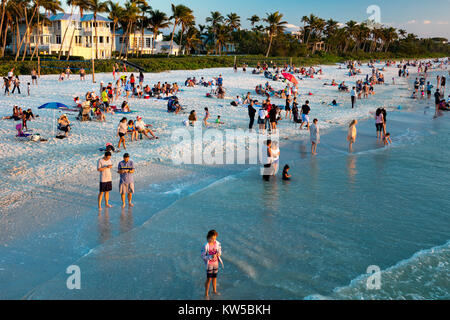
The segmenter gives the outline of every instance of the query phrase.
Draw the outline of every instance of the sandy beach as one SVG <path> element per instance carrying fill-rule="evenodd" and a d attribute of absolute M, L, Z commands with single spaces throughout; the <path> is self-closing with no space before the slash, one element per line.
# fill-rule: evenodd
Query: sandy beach
<path fill-rule="evenodd" d="M 0 121 L 0 177 L 3 182 L 0 195 L 0 298 L 12 299 L 117 298 L 164 299 L 196 299 L 202 294 L 199 274 L 203 268 L 197 256 L 206 226 L 222 225 L 224 242 L 228 244 L 225 263 L 230 266 L 222 290 L 226 299 L 255 298 L 255 291 L 241 288 L 253 286 L 259 289 L 257 298 L 269 299 L 289 296 L 294 298 L 351 298 L 353 286 L 348 289 L 333 291 L 334 288 L 345 286 L 365 271 L 355 265 L 366 263 L 364 256 L 353 256 L 353 269 L 341 277 L 337 276 L 339 269 L 349 265 L 341 261 L 335 251 L 332 255 L 339 267 L 324 275 L 325 269 L 316 270 L 311 280 L 305 277 L 309 272 L 307 259 L 320 263 L 304 241 L 295 248 L 303 253 L 299 257 L 294 254 L 281 264 L 290 272 L 274 271 L 280 276 L 278 283 L 271 281 L 269 270 L 277 269 L 275 249 L 284 250 L 272 239 L 256 239 L 255 235 L 261 230 L 279 239 L 282 233 L 294 242 L 295 234 L 303 233 L 291 226 L 297 225 L 289 217 L 296 207 L 303 207 L 301 220 L 310 224 L 306 237 L 339 251 L 338 239 L 352 230 L 349 223 L 364 226 L 363 218 L 353 216 L 350 202 L 341 212 L 349 224 L 332 230 L 332 235 L 313 226 L 326 224 L 318 218 L 307 216 L 308 209 L 302 204 L 311 198 L 310 192 L 329 193 L 317 186 L 326 183 L 326 178 L 333 182 L 333 172 L 327 172 L 326 165 L 333 169 L 334 163 L 344 162 L 344 173 L 350 184 L 342 187 L 348 194 L 359 184 L 350 182 L 361 174 L 355 163 L 375 159 L 375 167 L 383 171 L 383 153 L 386 148 L 376 144 L 373 112 L 379 107 L 385 107 L 393 121 L 388 123 L 394 141 L 391 152 L 406 152 L 405 150 L 415 144 L 423 145 L 435 133 L 448 128 L 446 115 L 432 123 L 433 100 L 411 101 L 410 79 L 396 78 L 397 67 L 387 67 L 385 72 L 386 85 L 375 85 L 375 95 L 366 100 L 358 100 L 355 109 L 351 109 L 349 93 L 340 93 L 336 87 L 322 86 L 334 80 L 351 86 L 372 69 L 362 65 L 362 76 L 350 77 L 338 65 L 321 66 L 324 75 L 299 81 L 300 103 L 309 100 L 311 106 L 311 119 L 318 118 L 322 137 L 316 162 L 309 153 L 309 134 L 307 130 L 299 130 L 287 119 L 279 123 L 282 163 L 294 163 L 293 175 L 308 187 L 309 198 L 302 198 L 301 184 L 297 191 L 292 190 L 300 202 L 284 208 L 282 203 L 286 201 L 277 197 L 265 204 L 266 211 L 241 207 L 247 193 L 255 199 L 257 190 L 269 198 L 273 195 L 290 193 L 279 183 L 271 187 L 276 191 L 261 186 L 257 165 L 173 165 L 170 155 L 175 143 L 171 139 L 172 130 L 183 127 L 187 114 L 167 114 L 166 101 L 128 99 L 131 109 L 138 112 L 131 116 L 140 115 L 153 126 L 160 139 L 127 142 L 128 151 L 138 168 L 135 176 L 137 192 L 133 209 L 120 209 L 117 174 L 113 174 L 113 191 L 110 200 L 114 206 L 99 217 L 96 206 L 98 175 L 95 165 L 102 153 L 98 149 L 108 142 L 118 145 L 114 135 L 121 115 L 107 115 L 107 123 L 75 121 L 75 114 L 68 113 L 69 120 L 75 123 L 69 139 L 59 140 L 51 137 L 58 111 L 37 110 L 37 107 L 47 102 L 60 102 L 73 106 L 73 96 L 84 96 L 86 91 L 94 89 L 98 93 L 99 82 L 112 82 L 112 74 L 96 74 L 97 84 L 79 81 L 77 76 L 58 82 L 57 75 L 40 77 L 39 86 L 32 86 L 31 96 L 21 95 L 2 96 L 0 115 L 10 115 L 12 105 L 31 107 L 39 117 L 28 124 L 49 142 L 23 142 L 16 139 L 12 119 Z M 225 100 L 206 98 L 204 94 L 210 90 L 204 87 L 186 88 L 178 95 L 186 111 L 197 110 L 200 120 L 208 106 L 213 121 L 219 114 L 225 123 L 222 130 L 248 127 L 247 107 L 229 105 L 236 95 L 248 92 L 259 100 L 254 91 L 256 85 L 266 83 L 264 76 L 234 71 L 230 68 L 146 74 L 144 83 L 177 82 L 180 86 L 188 76 L 208 79 L 222 74 L 227 91 Z M 433 224 L 441 221 L 436 234 L 400 253 L 401 242 L 380 264 L 387 267 L 409 258 L 417 252 L 436 247 L 444 251 L 439 263 L 448 255 L 448 222 L 443 212 Z M 86 290 L 76 292 L 64 290 L 65 268 L 70 264 L 80 265 L 87 279 Z M 352 119 L 360 120 L 358 144 L 355 144 L 354 157 L 349 158 L 345 141 L 346 127 Z M 371 243 L 347 243 L 345 250 L 355 250 Z M 290 261 L 294 261 L 304 274 L 292 273 Z M 248 241 L 254 250 L 239 249 L 240 243 Z M 378 222 L 372 220 L 370 236 L 374 236 Z M 284 89 L 285 83 L 273 82 L 270 83 L 276 89 Z M 116 166 L 123 153 L 113 154 L 113 163 Z M 346 194 L 331 195 L 329 201 L 342 199 Z M 342 105 L 336 108 L 327 105 L 334 99 Z M 375 246 L 378 257 L 382 255 L 382 243 Z M 284 105 L 283 99 L 271 99 L 277 105 Z M 314 281 L 329 280 L 323 288 Z M 361 170 L 369 180 L 373 172 Z M 324 250 L 322 259 L 331 256 L 331 252 Z M 231 144 L 225 145 L 225 152 L 235 147 Z M 337 216 L 322 216 L 333 221 Z M 276 246 L 265 253 L 264 247 Z M 387 234 L 385 241 L 397 231 Z M 448 206 L 448 199 L 440 205 Z M 22 84 L 29 80 L 23 76 Z M 302 167 L 309 167 L 306 174 Z"/>

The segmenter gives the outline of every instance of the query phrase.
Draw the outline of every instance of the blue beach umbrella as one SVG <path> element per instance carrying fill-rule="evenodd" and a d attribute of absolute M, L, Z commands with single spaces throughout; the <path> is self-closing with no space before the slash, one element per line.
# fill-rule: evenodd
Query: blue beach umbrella
<path fill-rule="evenodd" d="M 46 103 L 37 108 L 39 109 L 68 109 L 70 108 L 66 105 L 58 102 L 49 102 L 51 103 Z"/>

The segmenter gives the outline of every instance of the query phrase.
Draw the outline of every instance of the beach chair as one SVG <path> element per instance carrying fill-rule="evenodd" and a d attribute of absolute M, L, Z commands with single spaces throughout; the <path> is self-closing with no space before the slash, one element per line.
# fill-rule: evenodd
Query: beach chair
<path fill-rule="evenodd" d="M 91 109 L 90 102 L 88 101 L 86 101 L 82 103 L 82 108 L 78 117 L 78 120 L 83 121 L 90 121 L 91 119 Z"/>

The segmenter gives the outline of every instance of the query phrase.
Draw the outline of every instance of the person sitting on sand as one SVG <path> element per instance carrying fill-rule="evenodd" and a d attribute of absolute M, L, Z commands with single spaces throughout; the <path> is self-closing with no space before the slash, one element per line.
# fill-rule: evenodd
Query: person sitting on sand
<path fill-rule="evenodd" d="M 225 89 L 220 85 L 217 90 L 217 97 L 220 99 L 224 99 L 225 93 Z"/>
<path fill-rule="evenodd" d="M 69 133 L 71 128 L 70 123 L 70 122 L 68 119 L 66 114 L 63 114 L 58 120 L 58 126 L 59 130 L 65 132 L 65 136 L 67 137 Z"/>
<path fill-rule="evenodd" d="M 130 112 L 130 108 L 127 101 L 123 101 L 123 102 L 121 106 L 121 110 L 124 112 Z"/>
<path fill-rule="evenodd" d="M 128 122 L 127 127 L 127 133 L 130 133 L 131 135 L 131 141 L 136 140 L 137 142 L 137 133 L 138 133 L 133 120 L 130 119 Z"/>
<path fill-rule="evenodd" d="M 13 112 L 12 116 L 5 116 L 1 118 L 3 119 L 1 120 L 12 119 L 16 121 L 20 120 L 22 117 L 22 113 L 19 111 L 21 110 L 16 104 L 13 108 Z"/>
<path fill-rule="evenodd" d="M 194 126 L 195 122 L 199 119 L 197 119 L 196 111 L 194 110 L 193 109 L 190 113 L 189 118 L 188 116 L 189 124 L 192 126 Z"/>
<path fill-rule="evenodd" d="M 217 120 L 216 118 L 215 122 L 217 126 L 218 128 L 219 126 L 224 124 L 225 123 L 221 121 L 220 115 L 218 115 Z"/>
<path fill-rule="evenodd" d="M 102 122 L 106 121 L 106 117 L 105 115 L 100 108 L 96 108 L 95 111 L 96 120 Z"/>
<path fill-rule="evenodd" d="M 152 139 L 148 134 L 149 133 L 152 135 L 153 139 L 159 139 L 153 132 L 152 130 L 148 128 L 150 125 L 145 124 L 141 116 L 137 116 L 135 124 L 135 126 L 139 134 L 144 134 L 147 138 Z"/>

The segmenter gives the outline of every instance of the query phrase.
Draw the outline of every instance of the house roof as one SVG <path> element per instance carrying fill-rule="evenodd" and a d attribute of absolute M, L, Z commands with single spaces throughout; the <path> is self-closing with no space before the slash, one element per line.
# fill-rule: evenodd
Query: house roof
<path fill-rule="evenodd" d="M 72 20 L 76 21 L 80 21 L 84 22 L 89 21 L 94 21 L 94 14 L 84 14 L 82 18 L 79 14 L 73 14 L 72 16 Z M 50 21 L 69 20 L 70 20 L 71 15 L 67 13 L 57 13 L 59 14 L 51 15 L 49 18 Z M 109 19 L 97 14 L 97 21 L 111 22 L 113 21 Z"/>

